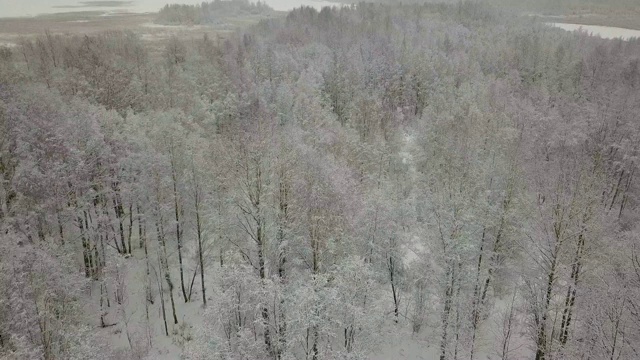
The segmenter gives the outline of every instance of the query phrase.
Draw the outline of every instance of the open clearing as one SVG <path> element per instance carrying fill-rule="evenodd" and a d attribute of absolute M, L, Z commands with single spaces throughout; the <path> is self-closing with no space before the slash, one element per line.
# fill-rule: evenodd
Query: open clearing
<path fill-rule="evenodd" d="M 76 35 L 93 34 L 110 30 L 127 31 L 134 31 L 145 41 L 162 41 L 173 35 L 183 38 L 202 37 L 205 33 L 214 38 L 237 28 L 241 24 L 245 25 L 259 22 L 263 18 L 258 16 L 249 16 L 241 18 L 226 18 L 224 23 L 211 25 L 177 26 L 155 25 L 156 14 L 116 14 L 100 12 L 75 12 L 67 13 L 20 18 L 0 18 L 0 46 L 16 46 L 22 37 L 28 38 L 43 34 L 46 30 L 54 34 Z"/>

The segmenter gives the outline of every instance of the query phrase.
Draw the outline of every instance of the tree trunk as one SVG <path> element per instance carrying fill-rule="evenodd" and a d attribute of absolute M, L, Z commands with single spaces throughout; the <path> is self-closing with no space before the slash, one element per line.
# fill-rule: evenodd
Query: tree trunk
<path fill-rule="evenodd" d="M 264 253 L 264 237 L 261 220 L 259 217 L 259 220 L 256 232 L 258 241 L 258 257 L 259 275 L 263 285 L 266 278 L 265 264 Z M 271 339 L 270 330 L 270 318 L 268 309 L 265 303 L 261 312 L 263 321 L 264 329 L 264 341 L 268 351 L 271 355 L 273 352 L 273 347 Z"/>
<path fill-rule="evenodd" d="M 162 265 L 160 265 L 158 271 L 159 269 L 159 274 L 156 274 L 156 276 L 159 292 L 161 303 L 162 316 L 163 318 L 165 334 L 167 336 L 169 336 L 167 321 L 165 305 L 164 296 L 164 291 L 162 277 Z M 163 263 L 161 254 L 158 251 L 158 259 L 159 265 Z"/>
<path fill-rule="evenodd" d="M 312 355 L 312 360 L 318 360 L 318 353 L 319 355 L 318 348 L 318 344 L 319 336 L 318 327 L 314 325 L 312 328 L 312 351 L 311 349 Z"/>
<path fill-rule="evenodd" d="M 195 202 L 196 220 L 196 224 L 198 247 L 198 257 L 200 269 L 200 274 L 201 286 L 203 305 L 207 304 L 206 298 L 205 277 L 204 271 L 203 250 L 202 227 L 201 223 L 200 210 L 200 197 L 197 180 L 195 178 L 195 170 L 194 168 L 195 196 L 194 198 Z"/>
<path fill-rule="evenodd" d="M 455 281 L 456 285 L 456 290 L 455 299 L 456 307 L 455 312 L 456 310 L 455 323 L 455 337 L 454 356 L 454 360 L 458 360 L 458 352 L 461 327 L 460 324 L 460 296 L 461 286 L 460 281 Z M 458 269 L 457 273 L 460 277 L 461 271 L 462 263 L 458 261 Z"/>
<path fill-rule="evenodd" d="M 442 316 L 442 334 L 440 344 L 440 360 L 446 360 L 447 356 L 448 331 L 449 319 L 451 308 L 452 299 L 453 293 L 453 289 L 455 285 L 455 270 L 452 264 L 448 264 L 448 275 L 447 273 L 448 281 L 447 287 L 445 293 L 445 302 L 443 311 Z"/>
<path fill-rule="evenodd" d="M 87 241 L 85 237 L 85 233 L 84 228 L 83 221 L 79 216 L 77 220 L 77 221 L 79 229 L 80 229 L 80 236 L 82 244 L 83 252 L 83 258 L 84 262 L 85 274 L 86 278 L 91 276 L 88 245 Z"/>
<path fill-rule="evenodd" d="M 138 204 L 140 203 L 136 204 L 136 209 L 138 224 L 139 246 L 141 249 L 146 247 L 146 235 L 144 232 L 144 220 L 140 210 L 140 205 Z"/>
<path fill-rule="evenodd" d="M 128 253 L 131 254 L 132 248 L 131 241 L 133 229 L 133 204 L 131 203 L 129 207 L 129 219 L 128 238 Z"/>
<path fill-rule="evenodd" d="M 168 259 L 166 250 L 166 246 L 164 236 L 164 232 L 162 224 L 162 217 L 159 218 L 160 223 L 156 222 L 156 227 L 158 234 L 158 239 L 160 243 L 162 249 L 161 266 L 163 267 L 165 280 L 169 288 L 170 300 L 173 314 L 174 324 L 178 324 L 174 298 L 173 294 L 173 290 L 174 286 L 171 278 L 168 263 Z M 158 212 L 160 211 L 158 208 Z"/>
<path fill-rule="evenodd" d="M 512 327 L 514 319 L 514 309 L 515 301 L 517 293 L 514 288 L 514 293 L 512 299 L 509 310 L 509 313 L 506 320 L 506 323 L 503 322 L 503 337 L 501 343 L 501 351 L 500 355 L 502 360 L 508 360 L 510 351 L 509 347 L 513 331 Z"/>
<path fill-rule="evenodd" d="M 64 230 L 63 223 L 61 218 L 61 214 L 62 210 L 59 209 L 56 214 L 57 219 L 59 236 L 60 236 L 61 245 L 64 246 L 65 244 Z M 2 220 L 1 213 L 1 208 L 0 211 L 0 221 Z"/>
<path fill-rule="evenodd" d="M 486 227 L 482 234 L 479 252 L 477 265 L 476 270 L 476 277 L 474 287 L 472 309 L 472 320 L 471 318 L 472 334 L 470 356 L 470 360 L 473 360 L 474 356 L 475 346 L 475 342 L 477 334 L 477 328 L 479 323 L 480 313 L 480 286 L 481 288 L 480 279 L 480 275 L 482 266 L 483 258 L 484 247 L 486 236 Z"/>
<path fill-rule="evenodd" d="M 387 265 L 389 273 L 393 299 L 394 305 L 394 321 L 397 325 L 399 314 L 399 300 L 395 278 L 395 264 L 393 256 L 389 255 Z"/>
<path fill-rule="evenodd" d="M 122 201 L 120 196 L 117 182 L 113 184 L 114 196 L 112 200 L 119 227 L 119 232 L 121 244 L 121 249 L 117 249 L 123 254 L 127 253 L 127 249 L 124 231 L 124 226 L 123 222 L 124 214 L 124 208 L 122 204 Z"/>
<path fill-rule="evenodd" d="M 545 296 L 543 306 L 541 310 L 541 319 L 538 325 L 538 331 L 536 343 L 536 353 L 535 360 L 544 360 L 548 349 L 546 329 L 547 323 L 546 325 L 555 279 L 555 274 L 558 257 L 558 245 L 556 245 L 556 249 L 552 255 L 553 256 L 550 270 L 548 274 Z"/>
<path fill-rule="evenodd" d="M 180 213 L 181 213 L 179 203 L 177 188 L 177 177 L 174 160 L 172 155 L 172 176 L 173 186 L 174 208 L 175 217 L 176 225 L 176 234 L 179 265 L 181 287 L 183 295 L 184 301 L 187 302 L 189 301 L 185 285 L 184 278 L 184 272 L 182 252 L 182 235 Z"/>
<path fill-rule="evenodd" d="M 565 304 L 562 317 L 560 331 L 560 342 L 564 345 L 567 343 L 571 321 L 572 319 L 573 309 L 575 302 L 578 283 L 581 270 L 582 253 L 584 248 L 585 239 L 583 234 L 580 233 L 574 260 L 572 266 L 572 270 L 570 280 L 571 281 L 568 287 L 565 299 Z"/>
<path fill-rule="evenodd" d="M 279 206 L 278 241 L 279 258 L 278 261 L 278 275 L 280 284 L 283 288 L 286 283 L 286 275 L 287 251 L 286 246 L 285 231 L 288 221 L 288 186 L 286 182 L 284 174 L 281 174 L 281 180 L 279 190 Z M 279 342 L 277 352 L 277 360 L 281 359 L 282 353 L 286 346 L 286 342 L 287 322 L 284 296 L 281 296 L 279 307 L 280 318 L 280 322 L 278 330 L 279 336 Z"/>

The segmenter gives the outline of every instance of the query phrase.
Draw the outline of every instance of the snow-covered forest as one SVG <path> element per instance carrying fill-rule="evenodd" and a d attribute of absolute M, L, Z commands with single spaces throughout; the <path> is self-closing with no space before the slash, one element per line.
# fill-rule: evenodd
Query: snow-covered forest
<path fill-rule="evenodd" d="M 232 16 L 244 16 L 259 15 L 268 16 L 273 14 L 274 10 L 264 3 L 252 3 L 247 0 L 235 0 L 231 1 L 225 0 L 217 0 L 210 2 L 206 2 L 196 5 L 175 4 L 167 5 L 160 10 L 157 17 L 156 22 L 160 24 L 170 25 L 201 24 L 210 24 L 218 22 L 223 19 Z"/>
<path fill-rule="evenodd" d="M 319 360 L 339 359 L 628 360 L 640 358 L 640 158 L 640 40 L 608 40 L 568 32 L 474 2 L 453 4 L 397 5 L 362 4 L 316 10 L 306 6 L 224 36 L 173 37 L 162 42 L 149 42 L 129 30 L 70 37 L 47 32 L 12 47 L 0 47 L 0 358 L 10 360 L 52 359 Z"/>

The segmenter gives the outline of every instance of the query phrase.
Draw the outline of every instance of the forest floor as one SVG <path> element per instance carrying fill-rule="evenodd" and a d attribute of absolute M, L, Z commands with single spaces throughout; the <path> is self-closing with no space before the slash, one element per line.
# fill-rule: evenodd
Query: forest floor
<path fill-rule="evenodd" d="M 179 359 L 184 348 L 203 327 L 206 317 L 201 298 L 199 277 L 193 283 L 192 301 L 186 302 L 180 290 L 179 272 L 174 249 L 170 251 L 169 266 L 175 286 L 174 293 L 177 323 L 174 323 L 170 300 L 165 290 L 166 333 L 159 287 L 163 283 L 163 276 L 153 260 L 160 250 L 156 241 L 149 239 L 148 252 L 151 261 L 148 268 L 145 252 L 137 245 L 130 256 L 124 257 L 114 254 L 115 261 L 109 273 L 117 281 L 106 290 L 110 293 L 121 292 L 120 303 L 116 303 L 115 296 L 111 296 L 109 305 L 102 302 L 100 283 L 96 282 L 91 290 L 90 304 L 85 310 L 86 324 L 99 333 L 101 339 L 105 339 L 111 348 L 122 353 L 123 360 L 128 353 L 139 359 L 168 360 Z M 372 350 L 368 358 L 372 360 L 439 360 L 440 320 L 440 313 L 435 308 L 427 312 L 421 333 L 412 333 L 406 301 L 401 307 L 399 320 L 397 324 L 390 319 L 381 326 L 385 341 Z M 496 360 L 500 358 L 505 332 L 505 316 L 511 305 L 512 296 L 508 291 L 494 301 L 479 330 L 474 358 L 478 360 Z M 209 261 L 205 262 L 206 284 L 209 306 L 215 308 L 214 295 L 219 289 L 221 270 L 216 255 L 220 253 L 211 240 L 205 254 Z M 527 347 L 526 318 L 514 318 L 509 341 L 508 356 L 513 359 L 531 358 L 531 350 Z M 413 177 L 416 171 L 414 159 L 416 137 L 406 133 L 401 154 L 403 163 L 410 168 Z M 183 247 L 185 263 L 185 279 L 187 284 L 191 284 L 197 264 L 195 244 L 191 243 Z M 420 244 L 420 239 L 416 238 L 406 250 L 405 261 L 409 263 L 418 259 L 415 255 L 424 251 Z M 468 357 L 469 341 L 461 339 L 460 354 Z M 385 289 L 385 297 L 392 299 L 390 289 Z M 100 314 L 104 316 L 105 327 L 101 327 Z M 140 241 L 135 235 L 132 240 L 136 246 Z"/>
<path fill-rule="evenodd" d="M 177 286 L 174 293 L 178 323 L 174 324 L 169 298 L 165 293 L 165 306 L 168 336 L 165 331 L 160 298 L 158 290 L 158 270 L 152 265 L 148 276 L 143 249 L 135 248 L 131 257 L 121 259 L 118 269 L 123 277 L 123 294 L 121 304 L 116 304 L 112 296 L 109 307 L 100 307 L 100 287 L 98 283 L 94 284 L 91 295 L 91 304 L 85 311 L 87 325 L 95 329 L 111 348 L 128 358 L 132 352 L 134 358 L 160 360 L 174 360 L 180 358 L 184 347 L 202 327 L 205 313 L 197 279 L 195 283 L 191 302 L 185 302 L 179 287 L 179 274 L 175 266 L 171 266 L 171 276 Z M 410 323 L 405 312 L 396 325 L 390 321 L 383 326 L 386 341 L 373 350 L 369 356 L 369 360 L 437 360 L 440 354 L 438 343 L 440 337 L 439 320 L 439 313 L 428 314 L 422 331 L 418 334 L 412 333 Z M 476 353 L 474 358 L 478 360 L 499 360 L 500 340 L 503 329 L 503 317 L 510 304 L 509 295 L 504 298 L 496 300 L 492 311 L 482 324 L 476 344 Z M 526 337 L 523 319 L 516 319 L 509 347 L 509 358 L 520 359 L 531 357 L 530 349 L 526 347 Z M 210 295 L 217 290 L 216 284 L 219 280 L 219 265 L 215 262 L 206 265 L 207 279 L 207 291 Z M 150 284 L 152 302 L 148 301 L 145 284 Z M 187 266 L 185 272 L 189 280 L 193 272 L 193 267 Z M 100 313 L 105 314 L 104 320 L 106 327 L 100 327 Z M 151 240 L 149 254 L 158 250 Z M 464 341 L 459 353 L 468 355 L 462 348 L 469 346 Z M 116 291 L 111 287 L 110 292 Z"/>

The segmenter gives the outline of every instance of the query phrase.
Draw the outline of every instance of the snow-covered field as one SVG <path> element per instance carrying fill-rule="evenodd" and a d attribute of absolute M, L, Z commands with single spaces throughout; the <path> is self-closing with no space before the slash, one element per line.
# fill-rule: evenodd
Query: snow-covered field
<path fill-rule="evenodd" d="M 171 2 L 156 0 L 114 1 L 100 3 L 96 1 L 52 0 L 32 0 L 26 1 L 0 0 L 0 17 L 16 17 L 35 16 L 45 14 L 79 11 L 102 11 L 109 15 L 114 15 L 126 13 L 149 13 L 156 12 L 166 4 Z M 266 0 L 265 3 L 278 11 L 287 11 L 299 6 L 310 6 L 316 8 L 320 8 L 324 6 L 338 6 L 341 4 L 318 0 Z M 201 3 L 201 0 L 181 0 L 176 2 L 184 4 L 196 5 Z"/>

